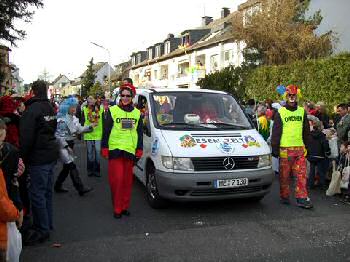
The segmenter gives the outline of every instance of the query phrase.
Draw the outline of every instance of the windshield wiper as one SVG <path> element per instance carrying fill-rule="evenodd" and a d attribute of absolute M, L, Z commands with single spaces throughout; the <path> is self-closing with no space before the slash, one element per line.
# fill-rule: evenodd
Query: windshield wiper
<path fill-rule="evenodd" d="M 191 127 L 200 128 L 217 128 L 211 124 L 210 125 L 212 126 L 208 126 L 208 124 L 204 123 L 196 124 L 180 122 L 171 122 L 173 123 L 169 123 L 159 124 L 164 127 L 167 126 L 176 126 L 178 125 Z"/>
<path fill-rule="evenodd" d="M 229 127 L 237 129 L 250 129 L 250 127 L 243 125 L 234 124 L 226 123 L 222 123 L 218 122 L 220 123 L 211 123 L 216 126 Z"/>

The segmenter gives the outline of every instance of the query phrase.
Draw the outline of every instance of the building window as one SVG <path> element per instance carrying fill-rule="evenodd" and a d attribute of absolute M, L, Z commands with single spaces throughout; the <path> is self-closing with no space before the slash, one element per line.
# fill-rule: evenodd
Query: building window
<path fill-rule="evenodd" d="M 191 35 L 187 34 L 183 36 L 182 39 L 182 44 L 183 46 L 188 45 L 190 45 L 190 36 Z"/>
<path fill-rule="evenodd" d="M 159 44 L 157 47 L 156 45 L 155 56 L 156 57 L 160 57 L 161 55 L 161 47 Z"/>
<path fill-rule="evenodd" d="M 171 48 L 170 50 L 171 45 L 170 41 L 166 41 L 168 42 L 165 42 L 165 54 L 169 54 L 171 50 Z"/>
<path fill-rule="evenodd" d="M 189 67 L 189 62 L 183 62 L 179 64 L 178 67 L 178 77 L 184 77 L 188 75 Z"/>
<path fill-rule="evenodd" d="M 162 65 L 161 68 L 161 77 L 160 75 L 161 80 L 164 80 L 168 79 L 168 66 L 166 65 Z"/>
<path fill-rule="evenodd" d="M 154 70 L 154 79 L 157 80 L 158 80 L 158 70 Z"/>
<path fill-rule="evenodd" d="M 138 54 L 137 57 L 137 64 L 140 63 L 141 63 L 141 57 L 142 59 L 141 54 Z"/>
<path fill-rule="evenodd" d="M 153 59 L 153 51 L 154 50 L 150 49 L 148 51 L 148 57 L 149 59 Z"/>
<path fill-rule="evenodd" d="M 210 58 L 210 68 L 211 72 L 215 72 L 219 70 L 219 56 L 217 55 L 212 55 Z"/>
<path fill-rule="evenodd" d="M 224 54 L 224 61 L 226 62 L 228 62 L 232 61 L 232 54 L 233 54 L 232 50 L 226 50 Z"/>

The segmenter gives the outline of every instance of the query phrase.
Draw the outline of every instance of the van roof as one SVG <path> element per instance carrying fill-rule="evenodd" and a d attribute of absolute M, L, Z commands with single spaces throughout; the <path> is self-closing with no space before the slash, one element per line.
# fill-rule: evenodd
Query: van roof
<path fill-rule="evenodd" d="M 190 88 L 182 89 L 184 88 L 152 88 L 148 89 L 137 89 L 138 92 L 136 93 L 143 92 L 151 93 L 158 92 L 195 92 L 204 93 L 202 92 L 208 93 L 227 94 L 226 92 L 222 91 L 206 89 Z"/>

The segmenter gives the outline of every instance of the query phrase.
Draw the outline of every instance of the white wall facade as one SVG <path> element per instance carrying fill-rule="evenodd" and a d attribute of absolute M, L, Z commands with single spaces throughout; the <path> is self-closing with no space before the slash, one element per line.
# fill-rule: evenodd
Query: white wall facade
<path fill-rule="evenodd" d="M 102 68 L 98 71 L 97 70 L 96 75 L 95 82 L 99 81 L 101 85 L 103 85 L 105 80 L 108 80 L 108 73 L 110 69 L 110 72 L 111 76 L 114 71 L 112 67 L 107 63 L 105 63 Z"/>
<path fill-rule="evenodd" d="M 242 47 L 242 43 L 233 42 L 228 43 L 220 43 L 214 46 L 186 53 L 181 56 L 170 58 L 160 62 L 130 70 L 130 77 L 132 78 L 136 86 L 147 88 L 152 87 L 175 88 L 179 87 L 190 88 L 200 88 L 197 85 L 198 80 L 208 74 L 221 70 L 229 65 L 238 66 L 243 62 Z"/>

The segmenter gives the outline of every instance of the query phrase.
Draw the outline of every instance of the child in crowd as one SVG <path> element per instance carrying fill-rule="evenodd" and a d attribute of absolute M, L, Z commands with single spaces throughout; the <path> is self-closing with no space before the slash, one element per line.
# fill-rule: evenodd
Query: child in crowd
<path fill-rule="evenodd" d="M 340 170 L 344 176 L 345 174 L 345 172 L 349 172 L 350 170 L 348 170 L 350 167 L 349 168 L 350 162 L 349 164 L 350 158 L 350 142 L 348 141 L 341 143 L 340 150 L 339 163 L 338 163 L 340 167 Z M 344 193 L 343 198 L 344 202 L 349 203 L 350 203 L 350 186 L 348 186 L 348 187 Z"/>
<path fill-rule="evenodd" d="M 322 133 L 322 122 L 318 118 L 308 114 L 308 118 L 310 127 L 310 134 L 308 150 L 307 158 L 310 163 L 310 171 L 308 181 L 308 185 L 311 190 L 315 188 L 315 173 L 316 167 L 320 178 L 318 186 L 322 189 L 326 189 L 325 180 L 326 173 L 328 169 L 329 163 L 328 157 L 331 153 L 328 142 L 324 133 Z"/>

